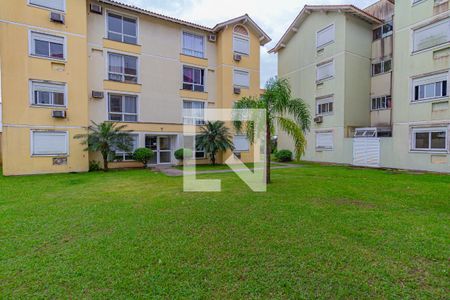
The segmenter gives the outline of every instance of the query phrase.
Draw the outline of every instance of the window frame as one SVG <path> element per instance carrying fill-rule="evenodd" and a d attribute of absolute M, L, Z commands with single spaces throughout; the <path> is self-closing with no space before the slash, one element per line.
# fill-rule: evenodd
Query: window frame
<path fill-rule="evenodd" d="M 235 146 L 235 139 L 239 137 L 240 138 L 245 138 L 248 146 L 244 149 L 237 149 L 235 148 L 233 152 L 236 153 L 245 153 L 250 151 L 251 146 L 250 141 L 249 141 L 247 136 L 242 134 L 236 134 L 234 135 L 233 136 L 233 143 Z"/>
<path fill-rule="evenodd" d="M 200 126 L 205 124 L 206 123 L 205 118 L 205 111 L 207 108 L 207 102 L 205 101 L 195 100 L 187 99 L 183 99 L 182 102 L 182 124 L 187 125 L 191 125 Z M 186 102 L 191 102 L 202 103 L 203 105 L 203 116 L 201 120 L 200 119 L 200 118 L 189 116 L 185 116 L 185 112 L 184 103 Z M 191 123 L 187 123 L 186 124 L 185 119 L 191 119 L 195 122 Z M 199 119 L 201 122 L 198 123 L 194 121 L 196 120 Z M 193 109 L 191 108 L 191 110 L 195 110 Z"/>
<path fill-rule="evenodd" d="M 325 131 L 316 131 L 315 134 L 315 147 L 316 151 L 333 151 L 334 149 L 334 132 L 331 130 L 327 130 Z M 327 134 L 331 135 L 331 139 L 332 143 L 331 147 L 327 147 L 323 146 L 324 147 L 319 147 L 318 142 L 318 136 L 321 134 Z"/>
<path fill-rule="evenodd" d="M 181 67 L 181 74 L 182 84 L 181 89 L 184 90 L 189 91 L 202 93 L 206 93 L 207 92 L 206 88 L 207 84 L 206 78 L 207 80 L 207 72 L 206 68 L 191 65 L 187 64 L 182 64 Z M 203 84 L 196 84 L 195 85 L 194 80 L 191 82 L 185 82 L 184 79 L 184 70 L 185 68 L 189 68 L 193 69 L 193 73 L 196 70 L 200 70 L 201 74 L 203 73 Z M 197 91 L 195 90 L 195 86 L 199 87 L 199 86 L 203 87 L 203 91 Z M 185 84 L 188 85 L 192 85 L 192 88 L 190 89 L 185 88 Z"/>
<path fill-rule="evenodd" d="M 206 58 L 206 48 L 207 50 L 206 43 L 206 38 L 204 34 L 199 34 L 201 33 L 194 32 L 187 30 L 182 30 L 181 39 L 181 53 L 184 55 L 197 58 L 204 59 Z M 185 53 L 185 49 L 188 49 L 184 47 L 184 36 L 185 34 L 194 36 L 201 37 L 203 41 L 203 45 L 202 56 L 198 56 L 191 54 L 189 54 Z M 193 51 L 195 50 L 190 50 Z"/>
<path fill-rule="evenodd" d="M 61 62 L 66 62 L 67 60 L 67 40 L 66 36 L 64 36 L 52 34 L 45 32 L 33 30 L 29 29 L 31 30 L 28 30 L 28 53 L 30 57 L 51 60 Z M 35 46 L 35 39 L 33 38 L 33 34 L 41 35 L 55 38 L 62 39 L 63 44 L 63 58 L 51 57 L 50 54 L 50 49 L 49 52 L 49 56 L 45 56 L 33 53 L 35 52 L 34 44 Z M 51 41 L 47 40 L 43 40 L 46 42 L 51 43 Z"/>
<path fill-rule="evenodd" d="M 330 60 L 327 60 L 327 61 L 316 64 L 316 83 L 320 83 L 325 81 L 333 79 L 335 76 L 335 64 L 334 59 Z M 327 65 L 332 65 L 332 73 L 330 76 L 319 79 L 318 76 L 319 72 L 319 68 L 326 66 Z"/>
<path fill-rule="evenodd" d="M 316 49 L 322 49 L 331 44 L 335 42 L 336 38 L 336 28 L 335 23 L 332 23 L 321 29 L 317 31 L 316 32 Z M 330 28 L 331 26 L 333 29 L 333 39 L 321 45 L 318 44 L 319 40 L 319 34 L 326 30 Z"/>
<path fill-rule="evenodd" d="M 394 24 L 392 19 L 382 24 L 384 25 L 379 26 L 376 28 L 372 30 L 373 40 L 374 41 L 380 40 L 393 35 L 393 29 Z M 390 25 L 392 28 L 392 30 L 385 32 L 385 27 L 386 25 Z M 381 30 L 379 37 L 375 38 L 375 32 Z"/>
<path fill-rule="evenodd" d="M 370 110 L 373 111 L 377 111 L 388 110 L 392 108 L 392 96 L 390 95 L 385 95 L 381 96 L 371 97 L 371 106 Z M 376 108 L 374 108 L 373 102 L 374 104 L 374 99 L 377 103 L 379 98 L 381 104 L 384 99 L 385 106 L 383 107 L 376 105 Z"/>
<path fill-rule="evenodd" d="M 232 39 L 233 45 L 233 53 L 236 53 L 245 56 L 250 56 L 251 48 L 251 43 L 249 33 L 249 31 L 247 27 L 241 24 L 236 24 L 233 28 L 233 37 L 232 35 L 233 41 Z M 248 53 L 243 52 L 239 51 L 236 50 L 236 45 L 235 38 L 241 39 L 246 41 L 248 46 Z M 238 26 L 241 26 L 246 29 L 246 30 L 248 34 L 246 35 L 241 34 L 237 32 L 235 32 L 235 28 Z"/>
<path fill-rule="evenodd" d="M 444 71 L 446 72 L 435 73 L 427 75 L 421 76 L 412 77 L 410 82 L 411 86 L 411 90 L 410 103 L 414 104 L 419 103 L 424 103 L 429 102 L 436 101 L 449 98 L 450 96 L 449 89 L 450 75 L 450 71 Z M 435 84 L 443 81 L 437 81 L 439 80 L 441 76 L 446 79 L 447 84 L 446 85 L 446 89 L 447 95 L 443 96 L 443 95 L 436 97 L 431 97 L 415 100 L 415 90 L 417 86 L 422 86 L 430 84 Z M 420 81 L 430 80 L 434 80 L 431 78 L 437 78 L 433 81 L 429 83 L 421 83 Z M 418 84 L 415 82 L 419 81 L 419 83 Z M 436 86 L 434 89 L 435 90 Z M 441 92 L 442 94 L 442 89 Z"/>
<path fill-rule="evenodd" d="M 329 96 L 319 97 L 321 98 L 316 98 L 316 116 L 324 116 L 333 115 L 334 113 L 334 95 L 327 95 Z M 324 104 L 328 104 L 328 111 L 324 113 L 322 112 L 321 114 L 319 111 L 319 106 Z M 333 108 L 331 110 L 329 109 L 330 105 L 329 106 L 330 102 L 332 104 L 331 108 Z"/>
<path fill-rule="evenodd" d="M 66 12 L 66 0 L 61 0 L 63 3 L 63 10 L 58 9 L 50 7 L 37 4 L 33 3 L 32 2 L 31 4 L 32 0 L 27 0 L 27 4 L 30 6 L 34 7 L 48 10 L 52 11 L 56 11 L 64 13 Z"/>
<path fill-rule="evenodd" d="M 108 81 L 125 83 L 126 84 L 140 84 L 140 57 L 138 56 L 126 54 L 121 52 L 111 51 L 107 51 L 107 55 L 106 57 L 107 61 L 106 66 L 106 80 Z M 123 72 L 125 71 L 125 60 L 124 62 L 125 57 L 129 57 L 136 58 L 136 75 L 127 75 L 124 73 L 121 73 L 110 72 L 110 55 L 118 55 L 122 56 L 122 66 Z M 122 80 L 121 81 L 110 79 L 110 73 L 122 76 Z M 129 81 L 125 81 L 125 76 L 134 77 L 136 77 L 136 82 Z"/>
<path fill-rule="evenodd" d="M 207 155 L 206 156 L 206 151 L 203 149 L 195 149 L 195 150 L 189 147 L 187 147 L 187 149 L 194 150 L 192 155 L 191 159 L 200 160 L 206 159 Z M 193 140 L 193 146 L 196 146 L 196 141 L 195 141 L 197 137 L 196 135 L 183 135 L 183 147 L 185 147 L 185 139 L 188 138 L 192 138 Z M 198 153 L 203 153 L 203 156 L 197 156 Z"/>
<path fill-rule="evenodd" d="M 382 60 L 375 63 L 372 62 L 371 67 L 371 75 L 372 77 L 392 72 L 393 60 L 391 57 Z M 375 74 L 374 69 L 375 65 L 377 65 L 380 64 L 381 70 L 381 72 Z M 390 68 L 387 72 L 385 66 L 387 62 L 390 62 Z"/>
<path fill-rule="evenodd" d="M 68 131 L 52 130 L 43 130 L 33 129 L 29 131 L 31 132 L 30 136 L 30 151 L 31 157 L 67 157 L 70 155 L 70 151 L 69 146 L 70 146 L 69 139 L 69 133 Z M 35 153 L 35 151 L 34 146 L 35 148 L 34 135 L 36 133 L 46 133 L 61 134 L 65 135 L 65 153 L 47 153 L 43 154 Z"/>
<path fill-rule="evenodd" d="M 251 82 L 251 75 L 249 70 L 234 68 L 233 71 L 233 86 L 241 88 L 246 89 L 250 88 Z M 236 84 L 235 77 L 236 79 L 236 72 L 246 73 L 248 76 L 248 85 L 244 85 Z"/>
<path fill-rule="evenodd" d="M 441 126 L 443 127 L 437 126 L 439 127 L 412 127 L 410 136 L 411 140 L 410 149 L 411 152 L 430 153 L 449 153 L 449 126 Z M 443 131 L 445 134 L 445 148 L 443 149 L 436 148 L 432 148 L 432 133 L 442 133 Z M 429 148 L 417 148 L 416 143 L 417 143 L 416 138 L 417 133 L 429 133 Z"/>
<path fill-rule="evenodd" d="M 422 49 L 416 50 L 415 47 L 415 33 L 418 31 L 422 31 L 441 24 L 446 22 L 449 23 L 449 28 L 450 26 L 450 16 L 448 16 L 444 18 L 437 21 L 420 26 L 411 29 L 411 37 L 410 41 L 411 49 L 411 53 L 412 55 L 420 53 L 429 51 L 446 45 L 450 44 L 450 33 L 447 41 L 442 43 L 427 47 Z M 418 4 L 423 2 L 419 2 L 416 4 Z"/>
<path fill-rule="evenodd" d="M 40 80 L 30 79 L 29 82 L 29 97 L 30 105 L 34 107 L 39 107 L 60 108 L 67 108 L 68 106 L 68 87 L 67 83 L 63 82 L 57 82 Z M 34 84 L 40 84 L 58 86 L 63 86 L 64 91 L 64 104 L 62 105 L 53 104 L 55 103 L 49 104 L 39 104 L 35 103 L 35 93 Z"/>
<path fill-rule="evenodd" d="M 130 153 L 132 157 L 132 155 L 136 149 L 140 148 L 140 137 L 139 133 L 136 133 L 132 132 L 128 135 L 135 136 L 137 140 L 137 144 L 135 149 L 132 149 L 132 152 L 127 152 L 115 150 L 114 153 L 114 161 L 117 162 L 132 162 L 136 160 L 132 159 L 126 159 L 126 156 L 130 156 Z M 118 156 L 122 156 L 122 159 L 117 159 Z M 134 147 L 134 144 L 133 145 Z"/>
<path fill-rule="evenodd" d="M 106 120 L 114 122 L 127 123 L 136 123 L 140 122 L 140 112 L 139 99 L 139 95 L 136 94 L 120 92 L 110 91 L 111 92 L 107 92 L 106 110 L 107 114 Z M 110 104 L 110 98 L 111 94 L 113 96 L 120 96 L 122 97 L 121 102 L 122 108 L 122 112 L 111 112 L 110 109 L 111 105 Z M 123 111 L 125 107 L 125 97 L 134 97 L 136 101 L 136 113 L 124 113 Z M 136 121 L 125 121 L 124 118 L 125 115 L 136 115 Z M 116 115 L 121 115 L 121 121 L 113 120 L 109 119 L 111 114 Z"/>
<path fill-rule="evenodd" d="M 140 34 L 139 17 L 134 15 L 125 14 L 119 11 L 108 9 L 107 8 L 105 15 L 105 39 L 116 42 L 132 45 L 140 45 Z M 120 34 L 122 38 L 121 41 L 114 40 L 109 38 L 109 19 L 108 17 L 110 13 L 121 17 L 122 19 L 122 33 L 112 32 L 115 34 Z M 131 36 L 123 33 L 123 20 L 124 16 L 125 18 L 134 19 L 136 22 L 136 43 L 132 43 L 126 42 L 124 40 L 124 35 L 131 37 L 133 36 Z"/>

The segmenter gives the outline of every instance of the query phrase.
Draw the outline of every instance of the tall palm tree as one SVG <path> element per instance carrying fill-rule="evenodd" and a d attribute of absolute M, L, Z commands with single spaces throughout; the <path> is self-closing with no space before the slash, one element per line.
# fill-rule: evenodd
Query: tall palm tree
<path fill-rule="evenodd" d="M 124 125 L 118 125 L 118 123 L 112 122 L 103 122 L 99 124 L 92 121 L 92 125 L 88 127 L 88 134 L 79 134 L 73 137 L 76 139 L 84 139 L 80 144 L 87 145 L 85 151 L 100 152 L 102 156 L 104 165 L 104 170 L 108 172 L 108 157 L 118 150 L 128 152 L 132 150 L 132 137 L 129 135 L 130 131 L 124 129 L 128 126 Z"/>
<path fill-rule="evenodd" d="M 270 183 L 270 169 L 271 139 L 276 127 L 284 131 L 293 138 L 295 146 L 295 155 L 297 161 L 304 154 L 306 145 L 305 133 L 309 130 L 311 119 L 310 109 L 306 103 L 301 99 L 293 98 L 290 85 L 287 79 L 273 78 L 266 83 L 266 90 L 260 98 L 250 97 L 245 97 L 235 103 L 233 109 L 266 109 L 266 183 Z M 236 131 L 240 132 L 245 131 L 247 136 L 253 143 L 255 127 L 251 122 L 247 122 L 233 121 Z"/>
<path fill-rule="evenodd" d="M 216 164 L 216 156 L 219 151 L 234 150 L 234 146 L 232 141 L 232 137 L 229 130 L 225 125 L 224 121 L 216 121 L 214 122 L 208 122 L 200 128 L 200 133 L 196 139 L 196 144 L 197 148 L 203 149 L 209 156 L 213 166 Z"/>

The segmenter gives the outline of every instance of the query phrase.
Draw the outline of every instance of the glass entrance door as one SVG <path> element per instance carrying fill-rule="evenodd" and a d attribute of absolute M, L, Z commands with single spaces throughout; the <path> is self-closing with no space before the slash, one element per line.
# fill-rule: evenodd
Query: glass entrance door
<path fill-rule="evenodd" d="M 169 136 L 153 136 L 147 135 L 145 138 L 145 146 L 153 151 L 155 154 L 149 164 L 167 164 L 171 163 L 172 150 L 171 147 L 171 140 Z"/>

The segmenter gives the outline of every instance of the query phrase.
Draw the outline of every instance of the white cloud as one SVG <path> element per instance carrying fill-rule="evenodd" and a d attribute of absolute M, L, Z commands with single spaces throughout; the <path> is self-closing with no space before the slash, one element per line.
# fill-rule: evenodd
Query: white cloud
<path fill-rule="evenodd" d="M 285 31 L 305 4 L 313 5 L 316 4 L 352 4 L 358 7 L 363 8 L 377 1 L 378 0 L 302 0 L 298 1 L 292 0 L 225 0 L 174 0 L 170 1 L 164 0 L 118 0 L 120 1 L 153 11 L 192 22 L 211 27 L 220 22 L 248 13 L 272 39 L 272 42 L 265 46 L 261 53 L 261 82 L 262 84 L 269 78 L 276 75 L 277 71 L 277 66 L 276 55 L 269 55 L 267 52 L 280 38 Z"/>

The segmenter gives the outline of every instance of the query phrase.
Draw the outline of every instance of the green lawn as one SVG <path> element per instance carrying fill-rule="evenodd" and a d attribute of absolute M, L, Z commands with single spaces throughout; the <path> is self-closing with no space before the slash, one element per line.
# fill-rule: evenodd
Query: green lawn
<path fill-rule="evenodd" d="M 233 174 L 200 175 L 222 179 L 223 193 L 182 193 L 182 179 L 145 170 L 113 171 L 109 173 L 74 174 L 0 178 L 0 298 L 216 298 L 306 298 L 416 298 L 443 299 L 449 296 L 450 226 L 450 175 L 413 175 L 394 172 L 308 164 L 301 168 L 274 170 L 272 184 L 267 193 L 253 193 Z"/>

